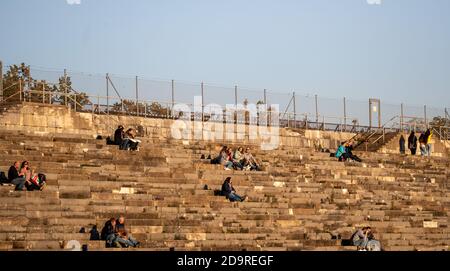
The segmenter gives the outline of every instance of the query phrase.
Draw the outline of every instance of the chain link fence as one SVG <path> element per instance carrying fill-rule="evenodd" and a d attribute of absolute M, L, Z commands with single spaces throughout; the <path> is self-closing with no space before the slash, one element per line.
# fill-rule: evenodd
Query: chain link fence
<path fill-rule="evenodd" d="M 62 70 L 61 71 L 36 67 L 29 67 L 29 73 L 28 82 L 24 77 L 12 86 L 7 77 L 3 76 L 3 89 L 19 88 L 22 92 L 14 98 L 38 102 L 38 101 L 60 104 L 70 104 L 78 110 L 109 114 L 126 114 L 138 116 L 171 118 L 175 117 L 173 110 L 175 104 L 184 104 L 193 110 L 195 104 L 200 105 L 203 115 L 205 110 L 209 112 L 213 103 L 225 109 L 227 104 L 228 106 L 253 104 L 262 106 L 279 105 L 280 124 L 287 127 L 347 131 L 356 132 L 373 127 L 377 128 L 381 127 L 410 130 L 420 130 L 426 128 L 434 118 L 444 118 L 448 117 L 446 108 L 438 108 L 427 106 L 388 103 L 381 101 L 371 108 L 368 101 L 343 98 L 329 98 L 316 95 L 305 95 L 299 92 L 281 92 L 265 89 L 259 89 L 241 88 L 237 86 L 226 87 L 202 82 L 196 83 L 173 80 L 153 80 L 134 76 L 125 76 L 110 74 L 94 74 Z M 11 67 L 6 66 L 3 69 L 3 75 Z M 6 101 L 12 97 L 2 97 Z M 33 89 L 34 93 L 25 94 Z M 31 77 L 35 82 L 30 82 Z"/>

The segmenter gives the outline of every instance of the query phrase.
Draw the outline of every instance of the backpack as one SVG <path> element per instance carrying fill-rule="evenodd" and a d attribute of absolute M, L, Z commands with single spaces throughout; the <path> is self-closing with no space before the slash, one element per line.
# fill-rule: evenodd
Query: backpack
<path fill-rule="evenodd" d="M 9 183 L 9 181 L 4 172 L 0 172 L 0 183 Z"/>
<path fill-rule="evenodd" d="M 97 229 L 97 227 L 95 224 L 92 229 L 90 231 L 90 240 L 100 240 L 100 234 Z"/>

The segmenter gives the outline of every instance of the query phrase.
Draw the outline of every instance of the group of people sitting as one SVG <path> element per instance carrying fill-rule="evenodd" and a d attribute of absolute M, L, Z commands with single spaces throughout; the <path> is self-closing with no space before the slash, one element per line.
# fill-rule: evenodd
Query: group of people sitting
<path fill-rule="evenodd" d="M 432 135 L 432 131 L 429 129 L 425 132 L 420 134 L 419 139 L 418 139 L 414 131 L 411 131 L 411 132 L 408 138 L 408 149 L 410 150 L 411 154 L 412 155 L 416 155 L 417 151 L 418 144 L 419 142 L 419 149 L 422 157 L 423 156 L 431 156 L 432 150 L 431 139 Z M 400 152 L 401 154 L 405 154 L 406 150 L 405 145 L 405 139 L 403 135 L 402 134 L 399 140 Z"/>
<path fill-rule="evenodd" d="M 357 156 L 352 153 L 353 149 L 353 141 L 349 140 L 351 141 L 343 142 L 341 143 L 334 155 L 338 160 L 343 162 L 348 161 L 353 161 L 362 162 L 362 160 Z"/>
<path fill-rule="evenodd" d="M 244 153 L 244 147 L 238 147 L 234 152 L 231 147 L 223 146 L 218 156 L 211 160 L 211 164 L 219 164 L 223 165 L 225 170 L 252 170 L 257 171 L 261 170 L 260 165 L 251 153 L 250 148 L 246 148 Z"/>
<path fill-rule="evenodd" d="M 114 134 L 114 145 L 118 145 L 120 150 L 124 150 L 139 151 L 139 146 L 140 140 L 136 139 L 136 134 L 137 136 L 136 130 L 132 128 L 130 128 L 125 131 L 123 126 L 119 125 Z"/>
<path fill-rule="evenodd" d="M 15 186 L 15 191 L 21 191 L 25 190 L 30 191 L 39 190 L 43 190 L 46 184 L 46 175 L 41 173 L 36 173 L 34 168 L 33 170 L 28 161 L 19 162 L 21 161 L 15 161 L 13 165 L 9 168 L 7 178 L 2 171 L 0 183 L 4 184 L 10 184 Z"/>
<path fill-rule="evenodd" d="M 376 241 L 373 233 L 371 227 L 367 226 L 368 227 L 362 227 L 364 228 L 358 230 L 352 235 L 351 240 L 353 245 L 356 246 L 359 251 L 381 251 L 381 244 L 377 239 Z"/>
<path fill-rule="evenodd" d="M 125 218 L 121 215 L 118 219 L 112 218 L 106 222 L 101 232 L 101 240 L 106 240 L 106 247 L 116 247 L 118 248 L 123 247 L 127 248 L 128 247 L 138 247 L 141 243 L 137 241 L 127 232 L 125 225 Z"/>

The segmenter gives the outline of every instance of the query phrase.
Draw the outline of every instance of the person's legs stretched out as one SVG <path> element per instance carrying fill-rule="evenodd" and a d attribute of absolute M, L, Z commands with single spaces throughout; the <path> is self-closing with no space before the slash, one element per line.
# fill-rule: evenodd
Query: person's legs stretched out
<path fill-rule="evenodd" d="M 241 202 L 245 201 L 247 197 L 246 196 L 242 197 L 234 193 L 230 193 L 228 196 L 228 199 L 232 202 Z"/>
<path fill-rule="evenodd" d="M 26 180 L 25 182 L 25 177 L 20 177 L 18 178 L 17 178 L 11 181 L 11 185 L 12 184 L 16 185 L 15 190 L 18 191 L 22 191 L 25 186 Z"/>

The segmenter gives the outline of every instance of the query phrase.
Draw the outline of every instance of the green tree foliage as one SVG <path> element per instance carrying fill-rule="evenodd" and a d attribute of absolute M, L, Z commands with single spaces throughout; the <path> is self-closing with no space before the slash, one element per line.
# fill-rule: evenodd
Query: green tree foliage
<path fill-rule="evenodd" d="M 14 65 L 10 66 L 9 70 L 4 74 L 3 79 L 4 99 L 11 101 L 19 101 L 19 89 L 25 89 L 27 82 L 28 84 L 31 82 L 30 71 L 29 67 L 22 63 L 19 65 Z"/>
<path fill-rule="evenodd" d="M 435 116 L 431 122 L 430 121 L 430 126 L 434 128 L 446 127 L 450 127 L 450 120 L 447 118 L 439 116 L 436 117 Z"/>
<path fill-rule="evenodd" d="M 58 103 L 65 104 L 65 100 L 64 95 L 58 95 L 57 92 L 68 93 L 67 105 L 74 107 L 77 102 L 77 107 L 86 105 L 90 102 L 86 93 L 84 92 L 77 92 L 73 90 L 70 77 L 60 77 L 58 84 L 50 84 L 43 80 L 32 78 L 29 67 L 24 62 L 19 65 L 14 65 L 10 66 L 8 71 L 4 75 L 3 87 L 4 89 L 4 99 L 10 101 L 19 101 L 21 96 L 24 101 L 33 102 Z"/>
<path fill-rule="evenodd" d="M 171 112 L 170 108 L 162 106 L 159 102 L 153 102 L 146 105 L 143 103 L 138 103 L 139 115 L 145 115 L 145 111 L 148 116 L 161 117 L 171 117 Z M 131 115 L 135 115 L 137 111 L 136 101 L 131 100 L 127 99 L 123 99 L 121 102 L 117 102 L 112 105 L 112 112 L 122 112 L 122 106 L 123 108 L 123 112 Z"/>

